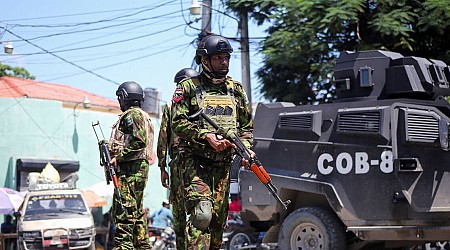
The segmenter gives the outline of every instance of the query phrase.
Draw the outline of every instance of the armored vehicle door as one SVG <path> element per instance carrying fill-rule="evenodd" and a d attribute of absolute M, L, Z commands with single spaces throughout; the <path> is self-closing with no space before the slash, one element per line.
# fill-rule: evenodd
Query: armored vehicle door
<path fill-rule="evenodd" d="M 431 105 L 410 104 L 401 102 L 397 102 L 392 105 L 391 119 L 392 147 L 393 153 L 394 171 L 397 178 L 403 189 L 395 193 L 394 199 L 405 200 L 409 203 L 416 212 L 431 212 L 450 211 L 450 176 L 448 163 L 450 162 L 450 154 L 445 150 L 448 150 L 448 125 L 450 121 L 449 117 L 447 116 L 437 108 L 435 103 Z M 441 146 L 440 138 L 447 141 L 447 146 Z"/>

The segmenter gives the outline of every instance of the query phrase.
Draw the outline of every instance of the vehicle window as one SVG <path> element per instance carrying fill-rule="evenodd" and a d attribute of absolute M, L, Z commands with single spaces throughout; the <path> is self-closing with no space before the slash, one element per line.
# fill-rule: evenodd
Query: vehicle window
<path fill-rule="evenodd" d="M 26 208 L 25 215 L 39 214 L 48 213 L 62 213 L 68 210 L 79 212 L 87 212 L 87 209 L 84 203 L 80 194 L 59 194 L 55 195 L 34 195 L 30 197 Z"/>

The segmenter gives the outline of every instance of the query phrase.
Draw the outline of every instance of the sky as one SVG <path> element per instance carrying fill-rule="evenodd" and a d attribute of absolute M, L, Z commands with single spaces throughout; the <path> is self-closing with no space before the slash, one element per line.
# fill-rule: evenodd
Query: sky
<path fill-rule="evenodd" d="M 154 88 L 161 92 L 161 105 L 170 100 L 175 87 L 174 76 L 180 69 L 192 66 L 196 47 L 196 41 L 202 25 L 201 16 L 190 15 L 189 10 L 192 0 L 150 0 L 146 1 L 130 0 L 80 0 L 72 1 L 50 0 L 29 0 L 11 1 L 1 0 L 0 23 L 0 42 L 12 41 L 15 51 L 11 56 L 0 51 L 0 62 L 16 67 L 22 67 L 29 71 L 39 81 L 69 85 L 108 98 L 115 99 L 115 92 L 119 84 L 128 81 L 136 81 L 144 88 Z M 227 12 L 220 1 L 214 0 L 212 6 L 211 30 L 215 33 L 228 37 L 234 50 L 230 63 L 230 75 L 234 79 L 242 82 L 240 45 L 232 38 L 238 38 L 238 19 L 231 13 Z M 258 81 L 254 73 L 261 66 L 262 56 L 258 51 L 260 43 L 265 36 L 265 27 L 260 27 L 249 21 L 251 86 L 253 102 L 264 101 L 259 92 Z"/>

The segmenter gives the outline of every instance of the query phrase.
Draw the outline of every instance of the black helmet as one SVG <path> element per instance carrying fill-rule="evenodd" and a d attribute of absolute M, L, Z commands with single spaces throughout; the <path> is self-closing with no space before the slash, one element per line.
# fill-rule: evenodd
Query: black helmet
<path fill-rule="evenodd" d="M 198 73 L 195 69 L 189 68 L 184 68 L 177 72 L 174 78 L 174 82 L 177 83 L 178 83 L 182 80 L 186 78 L 194 78 L 198 77 Z"/>
<path fill-rule="evenodd" d="M 118 88 L 115 95 L 117 96 L 119 100 L 128 101 L 133 101 L 131 100 L 139 101 L 143 101 L 144 99 L 144 92 L 141 86 L 137 83 L 133 81 L 129 81 L 122 83 Z"/>
<path fill-rule="evenodd" d="M 232 53 L 233 49 L 230 44 L 228 40 L 224 37 L 219 35 L 209 35 L 201 40 L 198 45 L 198 47 L 196 51 L 196 63 L 199 64 L 201 63 L 201 57 L 212 54 L 223 53 Z"/>

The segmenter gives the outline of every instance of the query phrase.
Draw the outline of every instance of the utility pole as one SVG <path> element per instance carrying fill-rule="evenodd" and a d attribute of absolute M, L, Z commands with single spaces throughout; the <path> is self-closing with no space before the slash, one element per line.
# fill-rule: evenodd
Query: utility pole
<path fill-rule="evenodd" d="M 203 0 L 202 7 L 202 27 L 200 35 L 200 40 L 211 33 L 211 12 L 212 14 L 211 8 L 212 4 L 212 0 Z"/>
<path fill-rule="evenodd" d="M 240 22 L 239 24 L 240 28 L 241 42 L 240 40 L 241 50 L 242 80 L 242 84 L 246 93 L 248 98 L 250 111 L 252 111 L 252 96 L 251 92 L 250 71 L 249 46 L 248 22 L 248 14 L 244 7 L 239 13 L 240 17 Z"/>

